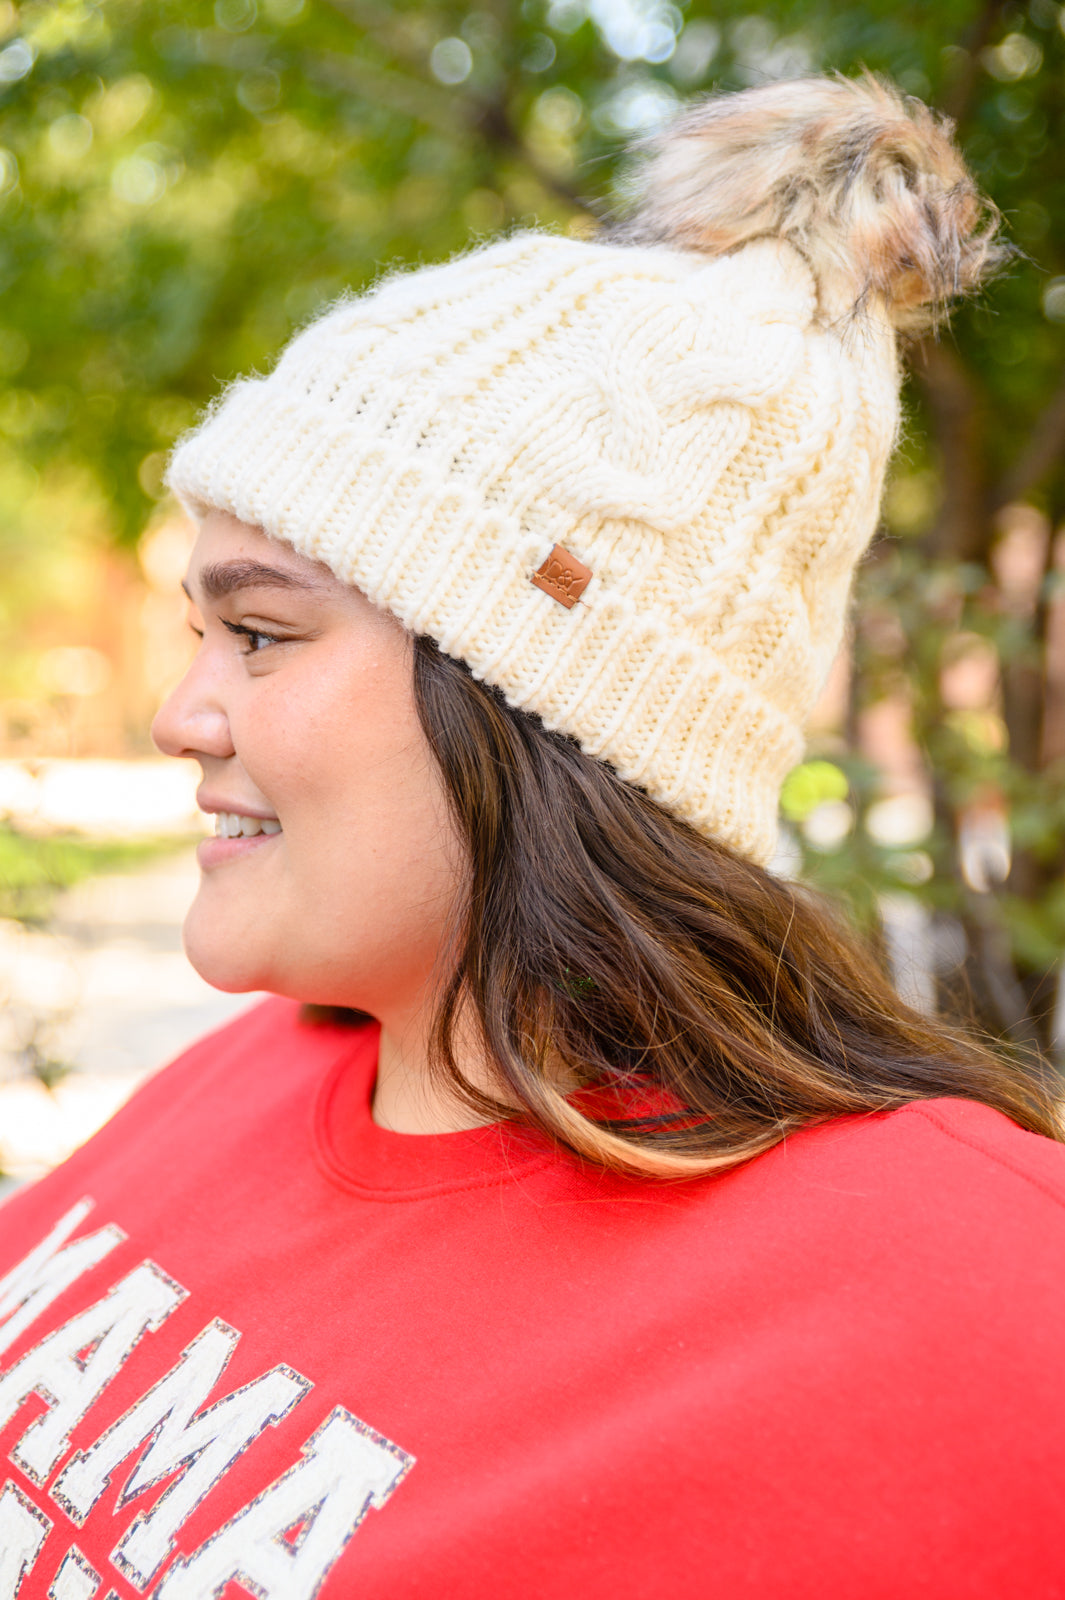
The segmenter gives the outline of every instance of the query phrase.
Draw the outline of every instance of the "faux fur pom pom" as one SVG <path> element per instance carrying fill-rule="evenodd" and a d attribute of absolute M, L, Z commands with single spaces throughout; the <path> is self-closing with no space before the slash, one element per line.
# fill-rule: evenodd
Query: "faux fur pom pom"
<path fill-rule="evenodd" d="M 859 78 L 819 77 L 775 83 L 700 101 L 648 144 L 648 157 L 637 179 L 641 200 L 621 236 L 634 241 L 661 242 L 718 256 L 758 236 L 787 238 L 805 256 L 818 282 L 823 314 L 834 318 L 877 305 L 897 328 L 915 332 L 934 323 L 952 298 L 974 287 L 1010 253 L 997 239 L 998 213 L 979 193 L 953 141 L 951 123 L 868 72 Z"/>

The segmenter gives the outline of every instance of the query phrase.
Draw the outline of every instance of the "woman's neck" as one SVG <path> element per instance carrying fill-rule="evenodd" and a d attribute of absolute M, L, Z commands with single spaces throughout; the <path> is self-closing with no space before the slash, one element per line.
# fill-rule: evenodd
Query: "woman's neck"
<path fill-rule="evenodd" d="M 373 1120 L 381 1127 L 402 1134 L 435 1134 L 459 1131 L 479 1125 L 486 1120 L 465 1104 L 429 1066 L 429 1043 L 432 1019 L 427 1009 L 415 1013 L 382 1020 L 377 1078 L 372 1109 Z M 463 1078 L 473 1086 L 498 1095 L 500 1089 L 474 1027 L 460 1020 L 454 1035 L 455 1058 Z"/>

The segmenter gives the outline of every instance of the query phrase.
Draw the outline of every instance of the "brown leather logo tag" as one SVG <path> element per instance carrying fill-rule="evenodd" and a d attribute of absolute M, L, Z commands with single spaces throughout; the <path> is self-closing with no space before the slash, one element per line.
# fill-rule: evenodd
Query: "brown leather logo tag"
<path fill-rule="evenodd" d="M 542 565 L 531 577 L 531 582 L 568 609 L 573 607 L 582 595 L 593 575 L 592 571 L 560 545 L 555 545 Z"/>

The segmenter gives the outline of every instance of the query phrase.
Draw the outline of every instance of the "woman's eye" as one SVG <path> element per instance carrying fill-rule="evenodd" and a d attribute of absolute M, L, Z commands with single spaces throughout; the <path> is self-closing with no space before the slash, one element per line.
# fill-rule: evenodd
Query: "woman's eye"
<path fill-rule="evenodd" d="M 246 641 L 243 654 L 254 654 L 271 645 L 282 642 L 279 638 L 259 630 L 251 628 L 246 625 L 235 623 L 222 619 L 227 630 Z"/>

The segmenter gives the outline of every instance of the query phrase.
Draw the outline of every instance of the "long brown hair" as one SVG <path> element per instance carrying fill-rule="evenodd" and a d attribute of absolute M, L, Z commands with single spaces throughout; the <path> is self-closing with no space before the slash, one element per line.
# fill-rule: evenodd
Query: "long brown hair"
<path fill-rule="evenodd" d="M 414 689 L 421 722 L 441 771 L 469 861 L 468 893 L 435 1020 L 432 1061 L 464 1101 L 486 1117 L 524 1120 L 591 1161 L 642 1176 L 684 1177 L 730 1167 L 763 1151 L 800 1127 L 843 1114 L 878 1112 L 934 1096 L 960 1096 L 995 1107 L 1027 1129 L 1059 1138 L 1048 1071 L 1032 1061 L 1008 1061 L 975 1040 L 907 1008 L 852 932 L 804 887 L 778 878 L 686 826 L 565 737 L 516 709 L 425 637 L 414 644 Z M 463 1081 L 453 1043 L 462 1013 L 479 1027 L 499 1081 L 498 1098 Z"/>

